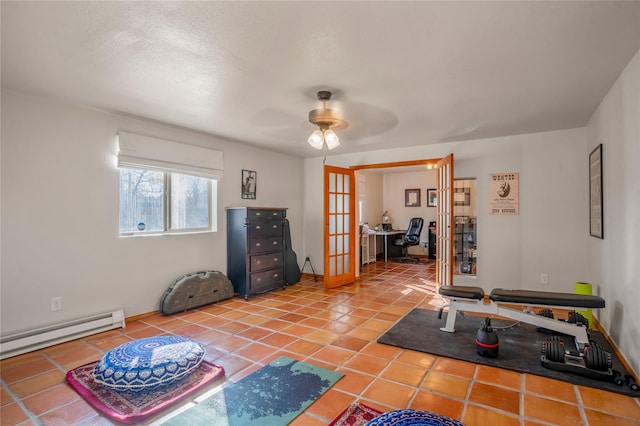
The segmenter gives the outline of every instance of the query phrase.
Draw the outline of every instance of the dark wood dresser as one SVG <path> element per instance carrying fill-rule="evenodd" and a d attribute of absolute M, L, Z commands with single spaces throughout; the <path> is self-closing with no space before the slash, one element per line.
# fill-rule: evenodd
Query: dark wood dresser
<path fill-rule="evenodd" d="M 285 288 L 284 266 L 284 239 L 283 226 L 286 215 L 286 208 L 254 207 L 239 207 L 235 208 L 227 208 L 227 275 L 234 287 L 234 291 L 246 299 L 252 294 L 261 293 L 280 287 Z"/>

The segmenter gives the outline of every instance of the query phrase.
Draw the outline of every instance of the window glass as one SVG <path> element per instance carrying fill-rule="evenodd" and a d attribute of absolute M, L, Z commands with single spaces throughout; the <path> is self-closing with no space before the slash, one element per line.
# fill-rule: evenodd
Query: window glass
<path fill-rule="evenodd" d="M 171 229 L 184 229 L 205 228 L 209 228 L 209 179 L 194 176 L 172 173 L 170 183 L 171 188 L 170 203 L 170 207 Z"/>
<path fill-rule="evenodd" d="M 120 167 L 120 234 L 129 234 L 200 231 L 213 229 L 212 210 L 212 196 L 216 187 L 215 182 L 210 179 L 175 173 L 167 173 L 143 169 Z M 168 217 L 165 212 L 169 212 Z"/>
<path fill-rule="evenodd" d="M 164 173 L 142 169 L 120 168 L 120 233 L 126 233 L 146 231 L 156 232 L 164 230 Z"/>

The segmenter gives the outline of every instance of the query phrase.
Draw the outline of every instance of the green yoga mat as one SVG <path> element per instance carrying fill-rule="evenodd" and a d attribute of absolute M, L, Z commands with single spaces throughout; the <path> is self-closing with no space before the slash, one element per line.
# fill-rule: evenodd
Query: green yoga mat
<path fill-rule="evenodd" d="M 235 383 L 223 387 L 216 393 L 199 402 L 194 406 L 161 424 L 169 426 L 199 425 L 252 426 L 286 425 L 301 413 L 340 379 L 343 374 L 282 356 L 257 371 Z"/>

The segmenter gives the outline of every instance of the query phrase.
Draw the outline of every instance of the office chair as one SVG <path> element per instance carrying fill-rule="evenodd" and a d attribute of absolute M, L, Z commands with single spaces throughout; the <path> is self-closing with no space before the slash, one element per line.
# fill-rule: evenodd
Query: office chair
<path fill-rule="evenodd" d="M 403 256 L 396 259 L 402 262 L 409 260 L 417 262 L 419 261 L 419 258 L 408 257 L 408 247 L 411 246 L 419 245 L 420 241 L 420 235 L 423 225 L 423 218 L 412 218 L 406 231 L 404 238 L 394 240 L 392 245 L 401 247 L 403 252 Z"/>

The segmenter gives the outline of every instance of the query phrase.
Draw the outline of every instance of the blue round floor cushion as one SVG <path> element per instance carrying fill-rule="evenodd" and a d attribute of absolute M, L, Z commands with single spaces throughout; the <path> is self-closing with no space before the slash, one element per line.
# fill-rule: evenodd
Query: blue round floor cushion
<path fill-rule="evenodd" d="M 119 346 L 106 353 L 94 369 L 94 377 L 95 381 L 112 389 L 124 391 L 139 391 L 151 389 L 163 385 L 168 384 L 189 374 L 198 367 L 205 355 L 205 350 L 198 342 L 179 336 L 157 336 L 132 341 Z"/>
<path fill-rule="evenodd" d="M 384 413 L 366 423 L 365 426 L 464 426 L 464 424 L 451 418 L 434 413 L 426 411 L 406 409 L 401 409 Z"/>

